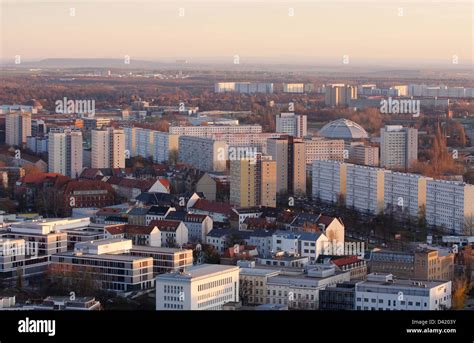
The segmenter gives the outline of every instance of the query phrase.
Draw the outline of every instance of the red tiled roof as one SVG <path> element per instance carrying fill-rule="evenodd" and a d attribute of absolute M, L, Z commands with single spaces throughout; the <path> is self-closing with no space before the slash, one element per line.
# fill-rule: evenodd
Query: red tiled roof
<path fill-rule="evenodd" d="M 146 226 L 132 225 L 129 224 L 125 225 L 125 233 L 130 234 L 149 234 L 153 231 L 155 227 L 153 226 Z"/>
<path fill-rule="evenodd" d="M 121 234 L 125 232 L 125 224 L 119 224 L 121 225 L 107 226 L 106 225 L 105 229 L 109 234 L 114 235 Z"/>
<path fill-rule="evenodd" d="M 96 215 L 108 215 L 120 213 L 121 210 L 117 208 L 103 208 L 99 210 Z"/>
<path fill-rule="evenodd" d="M 166 188 L 168 189 L 170 188 L 170 184 L 168 179 L 162 178 L 159 179 L 159 180 L 162 185 Z"/>
<path fill-rule="evenodd" d="M 225 215 L 229 215 L 233 213 L 232 208 L 232 206 L 226 203 L 211 201 L 203 199 L 198 199 L 192 208 L 195 209 L 209 212 L 225 214 Z"/>
<path fill-rule="evenodd" d="M 321 215 L 318 221 L 318 223 L 325 224 L 323 225 L 329 226 L 336 218 L 324 215 Z"/>
<path fill-rule="evenodd" d="M 55 173 L 31 173 L 27 175 L 26 175 L 22 178 L 21 179 L 22 182 L 27 183 L 42 183 L 48 178 L 54 178 L 60 176 L 61 176 L 61 174 Z"/>
<path fill-rule="evenodd" d="M 83 170 L 80 176 L 80 178 L 94 179 L 100 172 L 100 170 L 96 168 L 87 168 Z"/>
<path fill-rule="evenodd" d="M 136 179 L 124 178 L 116 176 L 111 176 L 107 181 L 108 184 L 115 185 L 120 186 L 118 187 L 133 188 L 139 189 L 143 192 L 145 192 L 149 190 L 157 180 L 156 179 L 152 179 L 144 180 Z"/>
<path fill-rule="evenodd" d="M 61 175 L 59 175 L 56 179 L 55 183 L 54 183 L 53 187 L 59 189 L 57 188 L 61 188 L 68 183 L 71 179 L 69 177 Z"/>
<path fill-rule="evenodd" d="M 353 255 L 354 256 L 349 256 L 336 259 L 332 261 L 332 263 L 339 267 L 350 264 L 355 263 L 359 261 L 359 259 L 357 256 Z"/>
<path fill-rule="evenodd" d="M 152 221 L 151 221 L 149 226 L 153 228 L 154 227 L 156 226 L 161 231 L 173 232 L 177 230 L 177 229 L 181 223 L 181 221 L 169 220 L 154 220 Z"/>
<path fill-rule="evenodd" d="M 65 190 L 65 194 L 69 194 L 74 191 L 81 190 L 106 190 L 110 192 L 114 192 L 112 186 L 106 183 L 100 181 L 92 180 L 82 180 L 78 181 L 74 180 L 67 183 Z"/>

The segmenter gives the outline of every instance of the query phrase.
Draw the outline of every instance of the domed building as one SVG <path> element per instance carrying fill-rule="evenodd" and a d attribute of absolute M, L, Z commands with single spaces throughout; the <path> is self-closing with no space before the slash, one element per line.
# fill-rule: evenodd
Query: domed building
<path fill-rule="evenodd" d="M 333 139 L 355 140 L 368 139 L 369 135 L 362 126 L 352 121 L 345 119 L 338 119 L 327 124 L 318 131 L 318 135 L 322 137 Z"/>

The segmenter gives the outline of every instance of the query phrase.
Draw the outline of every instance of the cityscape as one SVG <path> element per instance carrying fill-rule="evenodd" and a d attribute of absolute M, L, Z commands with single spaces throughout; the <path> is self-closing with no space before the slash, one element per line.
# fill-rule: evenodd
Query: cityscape
<path fill-rule="evenodd" d="M 346 7 L 328 2 L 235 2 L 191 1 L 179 5 L 172 2 L 110 5 L 110 14 L 101 25 L 95 20 L 107 11 L 102 1 L 71 4 L 64 1 L 38 3 L 2 1 L 2 46 L 0 65 L 0 314 L 21 313 L 18 333 L 42 332 L 23 314 L 38 310 L 86 313 L 128 311 L 159 313 L 195 311 L 252 312 L 310 313 L 391 311 L 435 311 L 472 313 L 474 302 L 474 87 L 472 44 L 472 3 L 461 1 L 450 7 L 443 1 L 394 4 L 383 0 L 363 13 L 368 22 L 350 32 L 357 12 L 371 2 L 348 1 Z M 424 10 L 430 15 L 427 23 L 446 21 L 449 39 L 436 27 L 423 38 L 415 31 Z M 404 51 L 372 44 L 381 34 L 393 39 L 394 44 L 405 44 Z M 432 324 L 431 333 L 456 334 L 454 322 Z M 70 38 L 82 45 L 61 49 L 56 44 Z M 414 321 L 404 326 L 425 329 L 424 323 Z M 325 27 L 313 32 L 312 19 Z M 273 25 L 279 20 L 274 32 L 264 25 Z M 233 26 L 247 20 L 248 27 Z M 283 47 L 294 38 L 294 47 Z M 52 38 L 39 42 L 40 35 Z"/>

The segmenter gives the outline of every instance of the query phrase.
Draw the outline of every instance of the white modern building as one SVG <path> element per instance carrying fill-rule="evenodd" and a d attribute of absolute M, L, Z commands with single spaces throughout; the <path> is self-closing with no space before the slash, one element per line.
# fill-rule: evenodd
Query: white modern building
<path fill-rule="evenodd" d="M 459 234 L 463 234 L 465 227 L 472 227 L 474 220 L 474 185 L 451 181 L 437 180 L 428 180 L 426 186 L 426 220 L 429 225 L 433 225 L 447 229 Z"/>
<path fill-rule="evenodd" d="M 399 280 L 394 278 L 392 274 L 376 273 L 368 274 L 367 280 L 357 283 L 355 287 L 355 310 L 370 310 L 374 311 L 379 310 L 387 311 L 402 310 L 409 310 L 413 311 L 418 310 L 446 310 L 451 308 L 451 281 L 446 282 L 440 281 Z"/>
<path fill-rule="evenodd" d="M 132 241 L 124 239 L 102 239 L 102 240 L 80 243 L 76 244 L 74 252 L 65 252 L 56 254 L 51 257 L 51 263 L 54 269 L 58 271 L 73 269 L 91 275 L 99 284 L 102 289 L 117 292 L 128 292 L 144 290 L 153 287 L 153 261 L 152 257 L 132 256 L 128 254 L 132 247 Z"/>
<path fill-rule="evenodd" d="M 205 138 L 189 136 L 179 136 L 179 161 L 183 163 L 189 164 L 198 169 L 209 172 L 216 171 L 222 171 L 226 170 L 226 163 L 228 155 L 228 147 L 226 143 L 222 141 L 216 141 L 210 138 Z"/>
<path fill-rule="evenodd" d="M 239 302 L 239 267 L 234 266 L 202 264 L 194 266 L 187 269 L 181 273 L 169 273 L 156 276 L 156 310 L 222 310 L 222 306 L 228 302 Z"/>
<path fill-rule="evenodd" d="M 283 252 L 289 255 L 296 255 L 304 257 L 308 257 L 310 261 L 316 261 L 320 254 L 323 254 L 327 243 L 329 239 L 323 233 L 301 232 L 294 232 L 278 231 L 272 235 L 272 252 L 274 253 Z"/>
<path fill-rule="evenodd" d="M 291 273 L 281 274 L 267 278 L 266 291 L 267 289 L 266 300 L 268 304 L 277 304 L 288 305 L 289 309 L 316 310 L 319 306 L 319 290 L 334 286 L 338 283 L 344 282 L 350 280 L 350 271 L 340 272 L 335 270 L 334 266 L 319 265 L 313 268 L 309 268 L 306 274 Z"/>
<path fill-rule="evenodd" d="M 292 136 L 301 138 L 307 135 L 307 115 L 297 115 L 294 113 L 282 113 L 277 115 L 276 116 L 276 133 L 284 133 L 288 134 Z"/>

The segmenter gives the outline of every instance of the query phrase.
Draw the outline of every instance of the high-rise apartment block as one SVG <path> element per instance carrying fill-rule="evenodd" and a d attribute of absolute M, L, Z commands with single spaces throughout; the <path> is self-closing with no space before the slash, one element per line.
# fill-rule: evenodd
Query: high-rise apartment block
<path fill-rule="evenodd" d="M 276 116 L 276 132 L 281 133 L 286 133 L 292 136 L 301 138 L 307 135 L 307 115 L 297 115 L 293 113 L 282 113 Z"/>
<path fill-rule="evenodd" d="M 228 147 L 226 143 L 222 141 L 216 141 L 211 138 L 204 138 L 189 136 L 179 136 L 179 161 L 183 163 L 189 164 L 200 170 L 209 172 L 212 171 L 225 171 L 228 155 Z"/>
<path fill-rule="evenodd" d="M 305 84 L 303 83 L 284 83 L 283 86 L 283 92 L 286 93 L 294 93 L 301 94 L 305 92 Z"/>
<path fill-rule="evenodd" d="M 434 180 L 427 180 L 426 187 L 426 220 L 429 225 L 435 225 L 439 227 L 443 227 L 457 234 L 464 234 L 464 228 L 472 228 L 474 224 L 474 185 L 454 181 Z"/>
<path fill-rule="evenodd" d="M 259 93 L 263 93 L 268 94 L 273 93 L 273 83 L 248 82 L 221 82 L 219 83 L 215 83 L 214 89 L 215 93 L 219 93 L 234 92 L 248 94 Z"/>
<path fill-rule="evenodd" d="M 83 169 L 83 141 L 82 132 L 79 130 L 73 130 L 68 129 L 64 130 L 52 130 L 48 135 L 48 164 L 49 172 L 57 173 L 74 178 L 78 177 L 81 173 Z"/>
<path fill-rule="evenodd" d="M 317 160 L 334 160 L 338 161 L 343 162 L 345 154 L 344 153 L 345 146 L 344 145 L 344 140 L 340 139 L 325 139 L 321 137 L 313 137 L 303 141 L 305 145 L 306 163 L 310 165 Z"/>
<path fill-rule="evenodd" d="M 125 134 L 123 129 L 108 128 L 101 130 L 92 130 L 91 135 L 92 139 L 91 144 L 92 149 L 91 156 L 91 168 L 125 168 Z"/>
<path fill-rule="evenodd" d="M 303 140 L 290 137 L 267 140 L 267 152 L 276 163 L 277 173 L 277 192 L 281 193 L 298 194 L 306 194 L 306 162 L 305 145 Z"/>
<path fill-rule="evenodd" d="M 329 160 L 315 160 L 312 165 L 312 194 L 313 198 L 322 200 L 322 201 L 335 203 L 343 200 L 346 194 L 346 182 L 347 164 Z"/>
<path fill-rule="evenodd" d="M 388 168 L 410 168 L 418 158 L 418 130 L 413 128 L 405 128 L 400 125 L 388 125 L 381 129 L 381 159 L 380 161 L 381 167 Z"/>
<path fill-rule="evenodd" d="M 385 170 L 378 168 L 349 164 L 347 164 L 346 185 L 346 190 L 345 203 L 347 207 L 356 209 L 357 211 L 375 214 L 381 213 L 384 209 L 384 178 Z"/>
<path fill-rule="evenodd" d="M 187 136 L 208 137 L 214 134 L 232 134 L 261 133 L 262 129 L 261 125 L 211 125 L 207 126 L 169 126 L 169 133 L 174 135 Z"/>
<path fill-rule="evenodd" d="M 368 146 L 361 143 L 359 144 L 355 144 L 351 145 L 349 149 L 348 148 L 349 154 L 348 159 L 351 163 L 369 166 L 375 166 L 375 167 L 379 166 L 379 148 L 374 146 Z"/>
<path fill-rule="evenodd" d="M 421 211 L 426 205 L 426 186 L 428 178 L 416 174 L 393 172 L 388 172 L 384 174 L 384 201 L 385 209 L 389 212 L 399 212 L 408 214 L 410 216 L 415 218 L 422 214 Z"/>
<path fill-rule="evenodd" d="M 342 84 L 333 84 L 325 86 L 325 104 L 328 106 L 349 106 L 352 99 L 357 99 L 357 88 L 353 86 Z"/>
<path fill-rule="evenodd" d="M 273 161 L 270 156 L 263 156 L 259 153 L 254 156 L 230 161 L 230 203 L 242 207 L 260 206 L 276 207 L 276 161 Z"/>
<path fill-rule="evenodd" d="M 356 165 L 334 161 L 314 161 L 312 172 L 312 196 L 328 202 L 336 202 L 343 198 L 347 207 L 352 207 L 358 211 L 376 214 L 383 212 L 399 213 L 415 218 L 425 216 L 426 220 L 429 225 L 440 227 L 458 234 L 463 234 L 466 227 L 472 227 L 474 220 L 474 185 L 454 181 L 436 180 L 415 174 L 395 172 L 385 169 Z"/>
<path fill-rule="evenodd" d="M 5 143 L 12 146 L 21 146 L 27 143 L 27 136 L 31 136 L 31 113 L 28 112 L 18 111 L 6 113 L 5 128 Z"/>
<path fill-rule="evenodd" d="M 178 136 L 164 132 L 140 128 L 130 127 L 123 128 L 125 132 L 126 150 L 126 155 L 131 157 L 140 156 L 147 158 L 152 157 L 154 162 L 160 163 L 169 160 L 170 154 L 173 151 L 178 152 Z"/>

